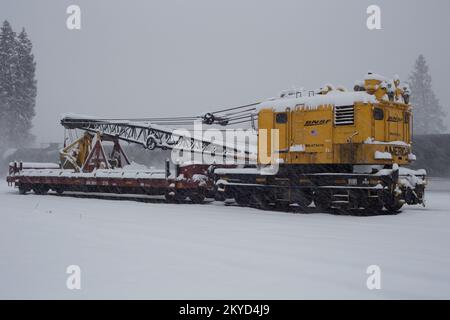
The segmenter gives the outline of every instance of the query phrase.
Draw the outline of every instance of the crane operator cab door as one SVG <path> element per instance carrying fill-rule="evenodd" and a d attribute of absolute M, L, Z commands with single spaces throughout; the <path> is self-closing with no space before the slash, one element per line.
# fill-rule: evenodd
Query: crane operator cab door
<path fill-rule="evenodd" d="M 289 142 L 289 137 L 288 128 L 289 124 L 290 112 L 289 108 L 284 112 L 274 112 L 274 120 L 273 127 L 275 130 L 274 134 L 278 133 L 278 147 L 276 141 L 273 145 L 275 154 L 277 154 L 279 159 L 283 160 L 280 162 L 285 162 L 289 149 L 288 140 Z M 275 135 L 273 138 L 277 137 Z"/>
<path fill-rule="evenodd" d="M 373 111 L 374 127 L 373 125 L 374 131 L 374 137 L 376 141 L 386 141 L 386 135 L 385 118 L 385 114 L 384 109 L 378 106 L 374 106 Z"/>
<path fill-rule="evenodd" d="M 284 112 L 277 112 L 271 109 L 264 109 L 259 112 L 258 117 L 258 164 L 267 165 L 271 163 L 274 164 L 276 161 L 281 162 L 286 160 L 288 149 L 288 130 L 290 114 L 288 109 Z M 278 159 L 284 159 L 282 160 L 276 160 Z"/>

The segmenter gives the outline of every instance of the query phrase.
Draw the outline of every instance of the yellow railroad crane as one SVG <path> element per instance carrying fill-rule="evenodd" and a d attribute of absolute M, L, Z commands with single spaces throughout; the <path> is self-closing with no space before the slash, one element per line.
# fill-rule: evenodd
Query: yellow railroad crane
<path fill-rule="evenodd" d="M 218 191 L 242 204 L 255 204 L 261 207 L 271 203 L 287 206 L 294 203 L 303 206 L 308 206 L 314 202 L 317 208 L 353 210 L 363 209 L 380 210 L 384 207 L 390 212 L 395 212 L 405 204 L 424 204 L 425 170 L 414 171 L 403 167 L 415 160 L 412 150 L 412 116 L 413 108 L 409 103 L 409 89 L 407 85 L 402 85 L 397 76 L 390 80 L 370 72 L 361 83 L 356 84 L 353 91 L 348 91 L 328 85 L 316 91 L 293 90 L 282 93 L 280 97 L 260 103 L 256 109 L 258 121 L 258 163 L 256 167 L 239 169 L 215 169 Z M 273 170 L 266 170 L 269 164 Z"/>
<path fill-rule="evenodd" d="M 396 77 L 391 80 L 369 72 L 362 82 L 357 83 L 352 91 L 330 85 L 314 91 L 292 90 L 283 92 L 280 97 L 260 102 L 225 109 L 191 117 L 130 119 L 107 119 L 67 116 L 60 121 L 66 129 L 78 129 L 141 145 L 150 150 L 157 148 L 188 150 L 190 154 L 199 153 L 219 158 L 235 158 L 234 154 L 243 150 L 206 139 L 180 135 L 167 127 L 173 125 L 179 127 L 198 120 L 207 125 L 231 126 L 251 123 L 258 133 L 258 146 L 256 158 L 251 151 L 243 151 L 246 165 L 242 168 L 219 165 L 219 161 L 205 164 L 211 167 L 217 191 L 217 198 L 234 198 L 239 204 L 263 207 L 274 204 L 287 207 L 294 203 L 304 208 L 313 204 L 322 209 L 337 209 L 359 212 L 369 209 L 379 211 L 385 208 L 390 212 L 396 212 L 405 204 L 424 204 L 424 193 L 426 182 L 426 170 L 411 170 L 406 167 L 416 158 L 412 152 L 412 140 L 413 108 L 409 102 L 409 88 Z M 70 168 L 80 168 L 90 150 L 82 151 L 93 141 L 88 134 L 63 151 L 62 158 Z"/>

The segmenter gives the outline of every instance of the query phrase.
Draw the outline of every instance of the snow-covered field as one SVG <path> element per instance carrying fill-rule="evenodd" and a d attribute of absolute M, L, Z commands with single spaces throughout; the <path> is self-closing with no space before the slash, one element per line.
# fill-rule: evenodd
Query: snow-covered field
<path fill-rule="evenodd" d="M 265 211 L 224 205 L 216 202 L 204 205 L 172 204 L 80 198 L 53 195 L 39 196 L 31 194 L 22 196 L 4 183 L 0 183 L 0 298 L 61 298 L 65 299 L 98 298 L 246 299 L 353 298 L 450 298 L 450 182 L 446 180 L 433 180 L 429 188 L 427 207 L 407 207 L 400 215 L 392 216 L 356 217 L 317 213 L 299 214 Z M 81 290 L 68 290 L 66 286 L 66 267 L 77 264 L 81 269 Z M 368 265 L 378 265 L 381 269 L 381 290 L 368 290 L 366 285 Z"/>

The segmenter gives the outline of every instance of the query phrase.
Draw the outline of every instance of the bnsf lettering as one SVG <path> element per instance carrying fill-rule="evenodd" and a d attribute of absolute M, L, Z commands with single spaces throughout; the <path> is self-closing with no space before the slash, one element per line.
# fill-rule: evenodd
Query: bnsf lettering
<path fill-rule="evenodd" d="M 327 119 L 329 120 L 310 120 L 306 121 L 304 125 L 305 127 L 310 126 L 316 126 L 323 125 L 327 124 L 331 122 L 331 120 Z"/>
<path fill-rule="evenodd" d="M 402 122 L 403 120 L 402 118 L 394 116 L 389 116 L 387 121 L 390 122 Z"/>

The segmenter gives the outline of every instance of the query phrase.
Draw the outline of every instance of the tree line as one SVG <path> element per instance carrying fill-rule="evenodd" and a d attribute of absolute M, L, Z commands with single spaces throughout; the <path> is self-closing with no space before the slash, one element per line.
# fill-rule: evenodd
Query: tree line
<path fill-rule="evenodd" d="M 37 82 L 35 78 L 36 63 L 32 51 L 32 44 L 24 28 L 20 33 L 16 34 L 8 21 L 4 21 L 0 30 L 0 150 L 12 147 L 25 146 L 33 143 L 34 137 L 31 133 L 32 124 L 32 120 L 35 115 L 35 106 L 37 90 Z"/>

